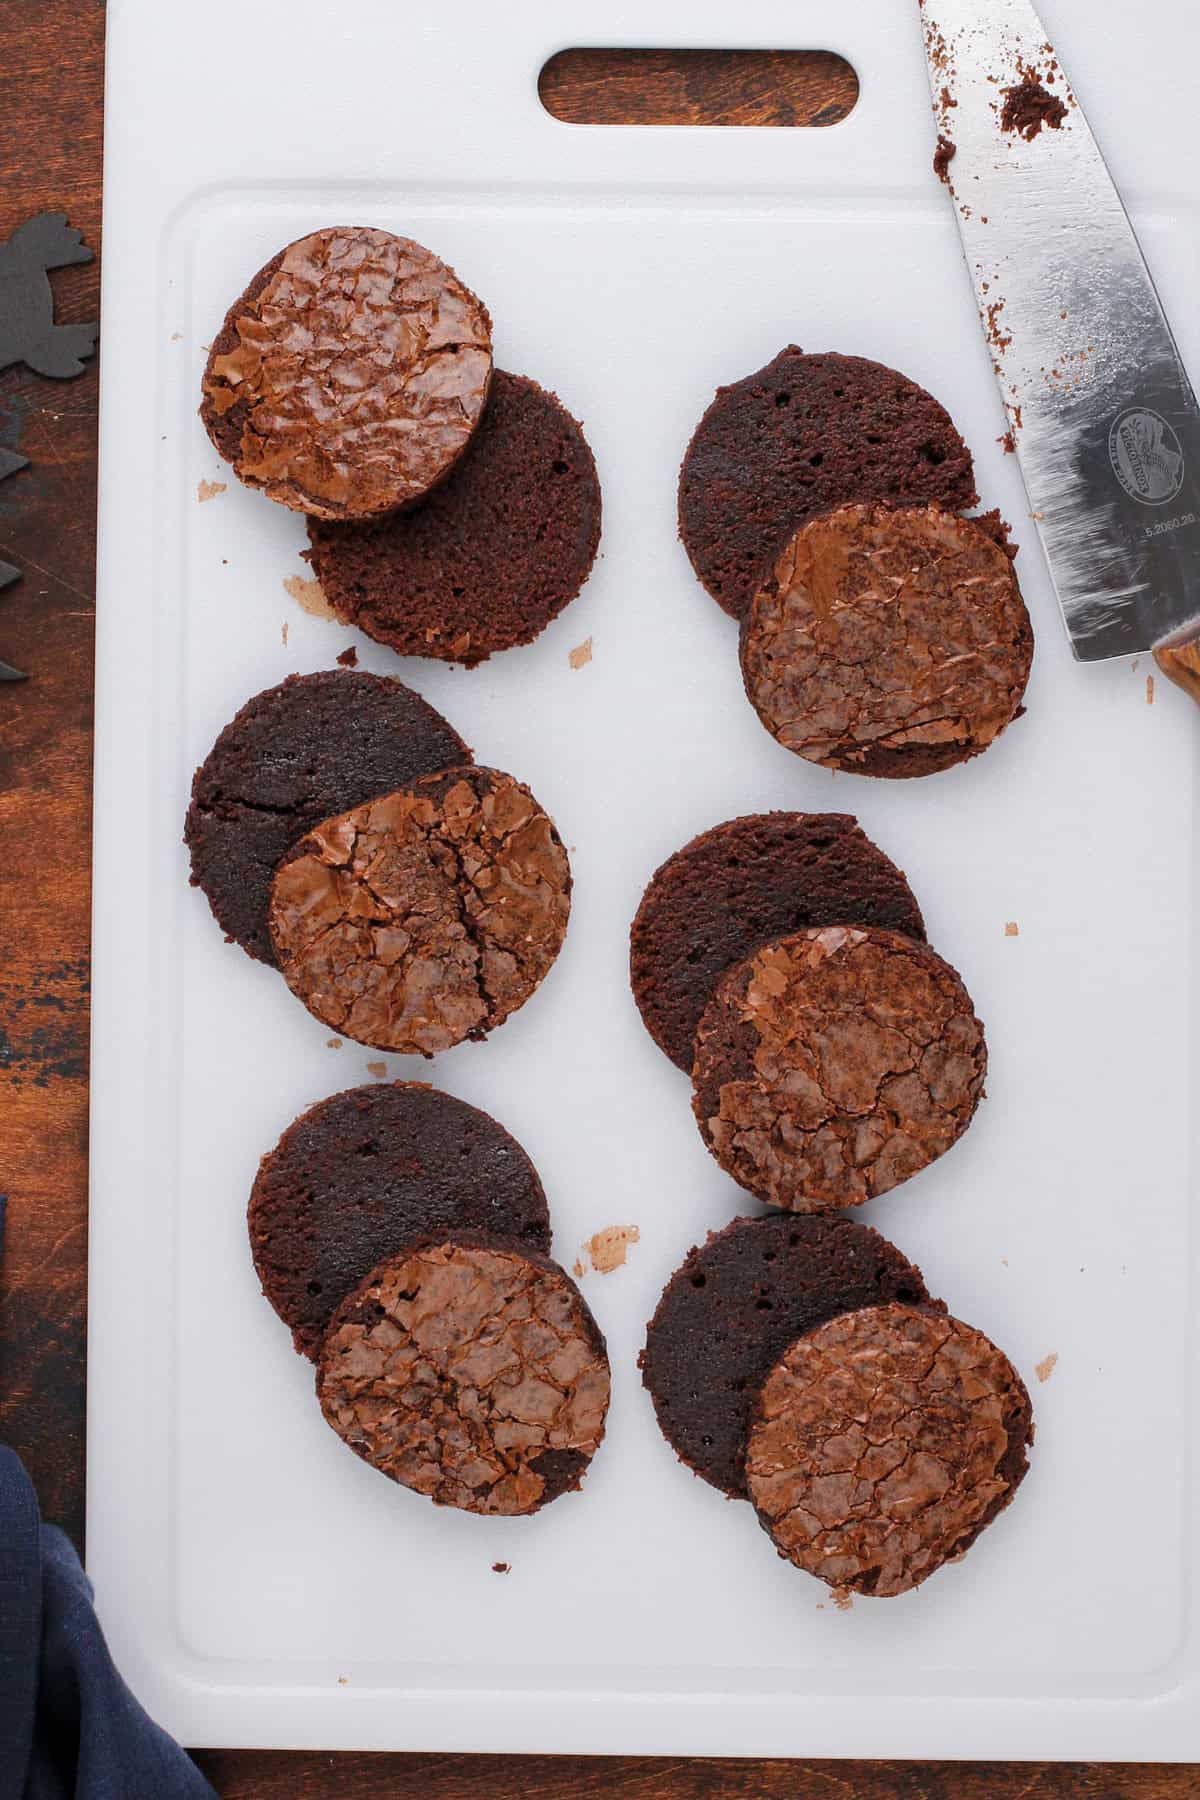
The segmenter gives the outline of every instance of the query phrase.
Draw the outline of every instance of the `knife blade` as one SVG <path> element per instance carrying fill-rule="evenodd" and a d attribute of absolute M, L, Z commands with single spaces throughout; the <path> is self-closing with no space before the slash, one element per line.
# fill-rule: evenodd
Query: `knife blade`
<path fill-rule="evenodd" d="M 1082 661 L 1100 660 L 1153 648 L 1164 672 L 1200 696 L 1200 600 L 1200 409 L 1127 213 L 1053 46 L 1029 0 L 919 0 L 940 150 L 934 163 L 953 196 L 962 245 L 1029 501 L 1074 652 Z"/>

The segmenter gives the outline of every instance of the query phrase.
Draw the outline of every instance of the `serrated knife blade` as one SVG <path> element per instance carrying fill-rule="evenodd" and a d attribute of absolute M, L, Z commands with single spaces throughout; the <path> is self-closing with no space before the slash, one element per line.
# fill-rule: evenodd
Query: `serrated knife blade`
<path fill-rule="evenodd" d="M 1200 654 L 1181 648 L 1193 634 L 1200 640 L 1200 410 L 1130 220 L 1054 48 L 1029 0 L 920 0 L 934 110 L 941 139 L 938 164 L 955 203 L 962 244 L 1030 503 L 1075 655 L 1090 662 L 1154 648 L 1171 678 L 1200 692 Z"/>

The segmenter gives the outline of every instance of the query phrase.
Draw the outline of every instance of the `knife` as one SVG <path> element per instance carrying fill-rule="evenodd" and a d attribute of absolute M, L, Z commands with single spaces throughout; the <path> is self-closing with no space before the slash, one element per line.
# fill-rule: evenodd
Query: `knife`
<path fill-rule="evenodd" d="M 1151 650 L 1164 673 L 1200 701 L 1200 411 L 1137 239 L 1090 128 L 1037 14 L 1027 0 L 919 0 L 939 143 L 934 165 L 953 195 L 962 245 L 1030 504 L 1075 656 L 1088 662 Z"/>

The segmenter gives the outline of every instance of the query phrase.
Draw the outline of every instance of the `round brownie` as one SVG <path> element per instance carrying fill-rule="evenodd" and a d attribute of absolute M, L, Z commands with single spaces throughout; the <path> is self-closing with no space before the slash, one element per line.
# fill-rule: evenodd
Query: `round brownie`
<path fill-rule="evenodd" d="M 699 580 L 728 614 L 741 619 L 787 542 L 807 519 L 849 501 L 877 499 L 905 505 L 936 501 L 957 511 L 976 504 L 972 458 L 944 408 L 916 383 L 875 361 L 833 353 L 808 355 L 790 345 L 758 372 L 718 391 L 696 430 L 684 458 L 679 483 L 679 532 Z"/>
<path fill-rule="evenodd" d="M 594 561 L 600 535 L 601 495 L 594 462 L 580 426 L 555 397 L 531 380 L 497 370 L 480 426 L 457 468 L 420 507 L 365 524 L 309 521 L 310 550 L 305 553 L 338 616 L 403 655 L 427 656 L 474 666 L 498 651 L 531 642 L 580 590 Z"/>
<path fill-rule="evenodd" d="M 611 1377 L 602 1333 L 576 1285 L 550 1258 L 461 1239 L 407 1249 L 381 1264 L 335 1312 L 320 1348 L 316 1392 L 327 1422 L 357 1454 L 386 1475 L 441 1504 L 483 1514 L 528 1515 L 579 1485 L 603 1436 Z"/>
<path fill-rule="evenodd" d="M 946 1151 L 967 1128 L 981 1096 L 986 1067 L 984 1033 L 960 976 L 929 947 L 892 931 L 831 927 L 797 933 L 761 949 L 722 979 L 697 1031 L 693 1105 L 699 1128 L 716 1160 L 737 1182 L 772 1204 L 797 1213 L 860 1204 L 909 1178 Z"/>
<path fill-rule="evenodd" d="M 849 814 L 775 812 L 736 818 L 705 831 L 661 865 L 648 884 L 631 927 L 631 983 L 645 1027 L 664 1053 L 687 1073 L 693 1068 L 695 1030 L 722 974 L 767 942 L 800 929 L 835 924 L 883 926 L 924 941 L 925 931 L 920 909 L 902 872 L 875 846 Z"/>
<path fill-rule="evenodd" d="M 331 518 L 374 516 L 420 497 L 441 479 L 462 455 L 482 414 L 492 374 L 491 327 L 487 310 L 444 262 L 414 241 L 371 227 L 335 227 L 318 230 L 287 246 L 259 271 L 230 310 L 212 346 L 203 379 L 200 416 L 214 445 L 242 481 L 294 510 Z"/>
<path fill-rule="evenodd" d="M 807 523 L 784 549 L 742 628 L 741 659 L 746 693 L 767 730 L 786 748 L 824 766 L 875 776 L 915 778 L 981 754 L 1020 712 L 1033 654 L 1033 634 L 1010 557 L 986 527 L 933 506 L 898 510 L 870 503 L 849 505 Z"/>
<path fill-rule="evenodd" d="M 489 1115 L 423 1083 L 360 1086 L 317 1103 L 288 1126 L 275 1149 L 262 1158 L 249 1203 L 248 1224 L 253 1258 L 264 1294 L 292 1334 L 296 1351 L 314 1358 L 332 1312 L 374 1267 L 409 1243 L 465 1231 L 486 1235 L 487 1240 L 547 1252 L 552 1238 L 546 1198 L 538 1174 L 521 1146 Z"/>
<path fill-rule="evenodd" d="M 267 922 L 270 887 L 276 866 L 293 844 L 324 819 L 443 767 L 470 763 L 471 751 L 442 716 L 400 681 L 363 672 L 334 670 L 293 677 L 251 698 L 223 730 L 194 778 L 183 838 L 191 853 L 191 882 L 204 890 L 220 929 L 258 961 L 275 962 Z"/>
<path fill-rule="evenodd" d="M 524 784 L 494 769 L 467 767 L 446 771 L 324 822 L 284 857 L 273 882 L 269 921 L 276 956 L 287 983 L 314 1015 L 349 1038 L 387 1051 L 430 1055 L 469 1038 L 480 1039 L 526 1001 L 544 978 L 564 942 L 572 883 L 567 856 L 553 823 Z"/>
<path fill-rule="evenodd" d="M 839 1590 L 886 1597 L 913 1589 L 949 1560 L 960 1557 L 1012 1498 L 1026 1472 L 1033 1433 L 1029 1394 L 1012 1364 L 983 1334 L 953 1318 L 899 1303 L 841 1315 L 793 1343 L 763 1383 L 747 1446 L 746 1471 L 750 1499 L 781 1555 Z"/>
<path fill-rule="evenodd" d="M 746 1496 L 744 1457 L 751 1410 L 767 1373 L 793 1340 L 838 1314 L 894 1300 L 932 1305 L 920 1270 L 875 1230 L 839 1216 L 791 1217 L 775 1214 L 737 1219 L 690 1252 L 665 1287 L 649 1327 L 640 1363 L 662 1432 L 680 1459 L 701 1477 L 731 1497 Z"/>

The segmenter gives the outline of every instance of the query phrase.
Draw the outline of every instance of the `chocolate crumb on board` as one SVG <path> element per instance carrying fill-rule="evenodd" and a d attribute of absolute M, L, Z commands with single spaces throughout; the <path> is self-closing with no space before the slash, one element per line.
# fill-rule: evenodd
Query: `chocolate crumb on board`
<path fill-rule="evenodd" d="M 492 1572 L 499 1574 L 508 1574 L 511 1570 L 511 1565 L 506 1562 L 496 1561 L 491 1566 Z"/>
<path fill-rule="evenodd" d="M 204 503 L 227 491 L 227 484 L 221 481 L 207 480 L 201 479 L 198 484 L 197 497 L 199 502 Z"/>
<path fill-rule="evenodd" d="M 326 599 L 317 579 L 294 575 L 283 580 L 283 586 L 290 596 L 311 616 L 330 619 L 336 618 L 335 612 Z"/>
<path fill-rule="evenodd" d="M 640 1241 L 640 1229 L 635 1225 L 614 1225 L 602 1229 L 591 1236 L 584 1247 L 596 1273 L 605 1274 L 612 1272 L 626 1263 L 629 1246 Z"/>
<path fill-rule="evenodd" d="M 327 1040 L 327 1047 L 334 1049 L 340 1049 L 344 1041 L 339 1037 L 332 1037 Z"/>
<path fill-rule="evenodd" d="M 1057 1352 L 1052 1352 L 1035 1365 L 1035 1373 L 1039 1382 L 1044 1384 L 1051 1376 L 1057 1364 L 1059 1357 Z"/>
<path fill-rule="evenodd" d="M 1146 677 L 1146 703 L 1153 706 L 1154 700 L 1154 678 L 1152 674 Z"/>
<path fill-rule="evenodd" d="M 1027 142 L 1033 142 L 1044 126 L 1058 130 L 1068 115 L 1068 107 L 1061 97 L 1050 92 L 1044 85 L 1036 68 L 1027 66 L 1020 69 L 1021 79 L 1019 83 L 1003 89 L 1003 104 L 1000 116 L 1001 130 L 1019 135 Z M 1047 80 L 1054 82 L 1053 72 L 1047 74 Z"/>
<path fill-rule="evenodd" d="M 285 620 L 282 624 L 281 633 L 281 639 L 282 645 L 285 649 L 288 644 L 288 638 L 289 628 L 288 621 Z"/>
<path fill-rule="evenodd" d="M 1020 935 L 1018 922 L 1014 921 L 1009 921 L 1005 923 L 1004 932 L 1005 936 L 1009 938 L 1014 938 Z"/>
<path fill-rule="evenodd" d="M 367 1072 L 377 1079 L 385 1079 L 387 1075 L 387 1067 L 386 1062 L 380 1060 L 378 1061 L 371 1061 L 366 1064 Z"/>
<path fill-rule="evenodd" d="M 569 652 L 568 662 L 572 670 L 578 670 L 592 661 L 593 647 L 593 641 L 591 635 Z"/>
<path fill-rule="evenodd" d="M 358 660 L 356 647 L 351 645 L 338 655 L 335 660 L 340 666 L 353 669 L 357 667 Z"/>
<path fill-rule="evenodd" d="M 957 145 L 943 133 L 939 133 L 933 160 L 933 168 L 935 173 L 944 184 L 950 186 L 949 166 L 957 152 Z"/>
<path fill-rule="evenodd" d="M 1009 455 L 1015 454 L 1016 448 L 1014 435 L 1011 428 L 997 440 L 1004 454 Z"/>

